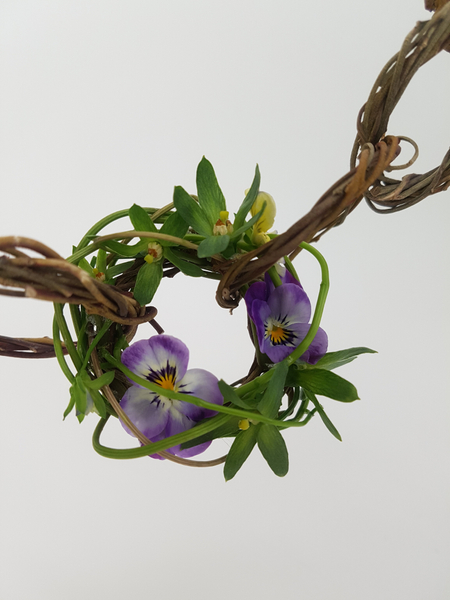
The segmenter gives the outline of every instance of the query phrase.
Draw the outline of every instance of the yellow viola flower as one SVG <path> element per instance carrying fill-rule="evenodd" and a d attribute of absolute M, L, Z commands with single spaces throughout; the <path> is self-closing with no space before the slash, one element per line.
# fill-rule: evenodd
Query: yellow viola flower
<path fill-rule="evenodd" d="M 161 245 L 157 242 L 149 242 L 148 245 L 148 254 L 143 259 L 150 264 L 154 262 L 158 262 L 162 258 L 163 254 L 163 250 Z"/>
<path fill-rule="evenodd" d="M 219 218 L 215 224 L 213 230 L 213 235 L 222 235 L 231 234 L 233 231 L 233 226 L 228 218 L 229 216 L 229 211 L 220 211 Z"/>
<path fill-rule="evenodd" d="M 276 213 L 276 207 L 275 202 L 272 196 L 265 192 L 259 192 L 257 197 L 251 208 L 251 215 L 254 216 L 262 209 L 264 203 L 266 203 L 263 213 L 253 226 L 252 241 L 255 245 L 259 246 L 269 241 L 270 239 L 266 232 L 273 226 Z"/>

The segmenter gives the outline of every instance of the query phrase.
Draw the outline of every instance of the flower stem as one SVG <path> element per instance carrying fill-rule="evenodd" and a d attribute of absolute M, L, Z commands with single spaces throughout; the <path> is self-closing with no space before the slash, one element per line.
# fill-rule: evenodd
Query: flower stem
<path fill-rule="evenodd" d="M 175 446 L 194 439 L 211 431 L 224 424 L 230 417 L 226 415 L 218 415 L 186 431 L 153 443 L 136 448 L 124 449 L 115 449 L 103 446 L 100 442 L 100 436 L 106 423 L 107 419 L 101 419 L 97 425 L 93 435 L 92 443 L 96 452 L 104 457 L 118 459 L 130 459 L 142 457 L 161 452 Z"/>
<path fill-rule="evenodd" d="M 64 355 L 60 337 L 60 330 L 56 318 L 54 318 L 53 323 L 53 343 L 55 351 L 56 358 L 61 369 L 71 384 L 73 384 L 75 380 L 75 377 L 72 373 L 64 357 Z"/>
<path fill-rule="evenodd" d="M 278 287 L 282 285 L 282 282 L 280 277 L 274 265 L 273 266 L 269 268 L 268 273 L 275 287 Z"/>
<path fill-rule="evenodd" d="M 82 364 L 81 359 L 78 353 L 69 331 L 66 321 L 63 314 L 63 305 L 54 303 L 55 318 L 59 329 L 61 333 L 67 349 L 76 370 L 79 371 Z"/>
<path fill-rule="evenodd" d="M 214 404 L 192 395 L 179 393 L 168 389 L 164 389 L 163 393 L 165 397 L 191 403 L 197 406 L 217 412 L 248 419 L 255 423 L 259 422 L 277 426 L 278 427 L 297 427 L 302 424 L 292 422 L 288 425 L 278 420 L 269 418 L 256 411 L 245 410 Z M 135 374 L 124 365 L 105 350 L 103 352 L 104 358 L 113 366 L 124 373 L 130 379 L 141 386 L 160 395 L 161 393 L 161 386 L 153 383 Z M 268 380 L 273 374 L 274 370 L 272 369 L 259 378 L 260 379 L 266 375 Z"/>
<path fill-rule="evenodd" d="M 293 364 L 307 349 L 313 340 L 318 330 L 321 320 L 329 288 L 329 273 L 328 266 L 322 254 L 315 248 L 306 242 L 301 242 L 300 247 L 311 253 L 318 261 L 320 265 L 322 274 L 322 280 L 320 286 L 319 293 L 314 314 L 310 328 L 306 336 L 300 344 L 287 358 L 288 364 Z"/>

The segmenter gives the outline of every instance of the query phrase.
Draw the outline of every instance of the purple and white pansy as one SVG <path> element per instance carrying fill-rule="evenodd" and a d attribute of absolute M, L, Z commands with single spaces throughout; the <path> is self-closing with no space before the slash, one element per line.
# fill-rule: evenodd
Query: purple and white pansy
<path fill-rule="evenodd" d="M 281 276 L 282 285 L 275 287 L 268 274 L 266 273 L 264 282 L 257 282 L 251 285 L 245 295 L 245 299 L 248 313 L 255 325 L 260 349 L 274 363 L 280 362 L 290 354 L 302 341 L 306 336 L 310 328 L 311 306 L 309 299 L 298 281 L 286 269 Z M 326 353 L 328 345 L 327 335 L 323 329 L 319 328 L 310 346 L 299 359 L 314 365 Z"/>
<path fill-rule="evenodd" d="M 132 422 L 146 437 L 155 442 L 190 429 L 203 419 L 218 414 L 214 411 L 198 407 L 188 402 L 170 399 L 164 396 L 164 390 L 173 390 L 180 393 L 189 394 L 218 405 L 223 404 L 223 398 L 218 386 L 218 379 L 208 371 L 201 369 L 187 370 L 189 358 L 189 349 L 180 339 L 167 335 L 155 335 L 149 339 L 135 342 L 122 352 L 122 363 L 136 374 L 161 387 L 161 393 L 153 392 L 135 383 L 127 390 L 121 401 L 121 407 Z M 178 445 L 166 450 L 172 454 L 183 457 L 191 457 L 205 451 L 211 442 L 206 442 L 182 451 Z M 122 421 L 123 426 L 128 433 L 133 434 Z M 162 458 L 158 455 L 151 455 L 155 458 Z"/>

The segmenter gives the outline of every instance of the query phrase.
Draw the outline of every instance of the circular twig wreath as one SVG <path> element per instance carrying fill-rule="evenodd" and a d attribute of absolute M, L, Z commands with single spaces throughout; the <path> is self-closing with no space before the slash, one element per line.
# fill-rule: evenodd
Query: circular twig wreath
<path fill-rule="evenodd" d="M 87 232 L 67 260 L 39 241 L 15 236 L 0 238 L 0 294 L 54 302 L 53 338 L 0 338 L 0 355 L 42 358 L 55 356 L 70 385 L 70 401 L 63 416 L 74 411 L 80 423 L 92 411 L 101 416 L 93 437 L 93 448 L 105 457 L 127 459 L 149 455 L 200 468 L 224 463 L 225 479 L 232 479 L 257 444 L 274 473 L 282 477 L 288 470 L 288 454 L 282 433 L 286 428 L 304 427 L 316 413 L 333 436 L 341 440 L 339 432 L 326 413 L 319 397 L 350 403 L 359 397 L 355 387 L 332 370 L 371 350 L 362 346 L 328 353 L 328 337 L 320 326 L 328 289 L 328 267 L 322 255 L 312 245 L 329 229 L 341 224 L 364 197 L 374 211 L 386 213 L 402 210 L 450 186 L 450 150 L 439 167 L 422 175 L 412 174 L 397 180 L 385 174 L 411 166 L 419 154 L 416 142 L 405 136 L 386 135 L 390 116 L 416 71 L 439 52 L 450 48 L 450 3 L 428 1 L 427 8 L 439 11 L 427 22 L 418 23 L 405 40 L 399 52 L 384 66 L 359 114 L 350 171 L 329 188 L 306 215 L 279 236 L 270 232 L 275 219 L 275 203 L 270 195 L 261 191 L 259 167 L 232 221 L 212 165 L 204 157 L 197 168 L 197 194 L 192 195 L 177 185 L 172 202 L 161 208 L 146 208 L 136 205 L 104 217 Z M 219 281 L 215 299 L 221 307 L 233 310 L 244 300 L 248 315 L 248 328 L 255 351 L 255 360 L 239 381 L 229 384 L 207 371 L 188 368 L 189 351 L 183 341 L 165 332 L 156 320 L 157 310 L 151 304 L 163 279 L 181 274 L 191 278 L 203 277 Z M 322 278 L 314 312 L 292 261 L 303 250 L 316 257 Z M 99 438 L 110 417 L 118 418 L 126 432 L 138 439 L 140 447 L 121 450 L 105 447 Z M 229 453 L 212 461 L 191 460 L 206 449 L 215 438 L 233 438 Z M 103 236 L 103 229 L 121 218 L 129 218 L 132 228 Z M 413 146 L 413 157 L 403 165 L 392 165 L 404 144 Z M 139 326 L 149 322 L 155 332 L 149 339 L 132 342 Z M 67 324 L 67 307 L 73 328 Z"/>

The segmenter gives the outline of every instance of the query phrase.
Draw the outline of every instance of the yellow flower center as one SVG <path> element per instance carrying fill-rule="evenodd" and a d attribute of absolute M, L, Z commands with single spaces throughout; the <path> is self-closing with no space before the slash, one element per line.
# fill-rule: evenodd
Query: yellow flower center
<path fill-rule="evenodd" d="M 269 333 L 271 340 L 273 344 L 277 344 L 282 343 L 287 340 L 288 336 L 288 332 L 280 326 L 274 325 Z"/>
<path fill-rule="evenodd" d="M 160 386 L 164 389 L 176 391 L 175 388 L 175 374 L 173 373 L 164 373 L 159 379 L 155 380 L 155 383 Z"/>

